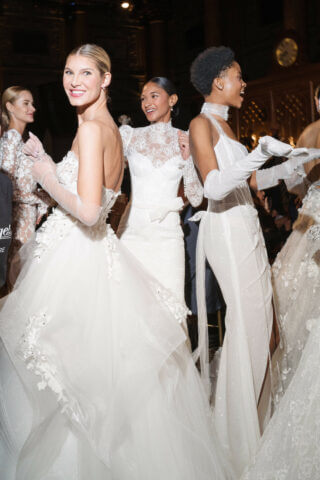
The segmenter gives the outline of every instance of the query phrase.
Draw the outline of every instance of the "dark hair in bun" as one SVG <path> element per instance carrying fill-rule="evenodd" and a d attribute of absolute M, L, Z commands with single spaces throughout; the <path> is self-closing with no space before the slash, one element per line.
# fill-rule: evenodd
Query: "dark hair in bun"
<path fill-rule="evenodd" d="M 178 95 L 177 94 L 177 90 L 175 86 L 172 81 L 165 77 L 153 77 L 146 83 L 154 83 L 164 90 L 165 90 L 168 95 L 170 96 L 174 94 Z M 171 111 L 172 116 L 177 116 L 179 113 L 179 108 L 176 103 L 172 108 L 172 113 Z"/>

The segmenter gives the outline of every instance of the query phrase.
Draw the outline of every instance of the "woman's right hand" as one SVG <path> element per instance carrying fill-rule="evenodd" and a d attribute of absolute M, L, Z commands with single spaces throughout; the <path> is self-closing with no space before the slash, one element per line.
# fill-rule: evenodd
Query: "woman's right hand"
<path fill-rule="evenodd" d="M 261 153 L 269 156 L 286 157 L 292 152 L 293 148 L 290 144 L 285 143 L 270 136 L 264 136 L 259 139 L 259 144 L 257 148 L 261 148 Z"/>

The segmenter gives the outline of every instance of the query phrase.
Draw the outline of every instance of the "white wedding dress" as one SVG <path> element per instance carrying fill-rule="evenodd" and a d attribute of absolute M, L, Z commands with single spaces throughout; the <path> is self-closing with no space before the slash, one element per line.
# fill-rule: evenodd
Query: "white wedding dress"
<path fill-rule="evenodd" d="M 181 327 L 186 311 L 169 292 L 157 283 L 119 241 L 105 220 L 118 195 L 111 190 L 104 189 L 102 210 L 98 223 L 88 228 L 58 207 L 38 231 L 29 249 L 29 255 L 12 293 L 3 302 L 0 315 L 0 360 L 0 452 L 1 480 L 205 480 L 234 478 L 217 443 L 211 412 L 197 371 L 185 343 L 186 337 Z M 74 153 L 70 152 L 56 168 L 60 183 L 73 192 L 77 191 L 78 162 Z"/>
<path fill-rule="evenodd" d="M 272 273 L 275 303 L 282 341 L 273 358 L 275 390 L 277 392 L 276 401 L 282 396 L 290 382 L 298 366 L 302 352 L 309 334 L 306 324 L 313 316 L 314 303 L 313 298 L 318 295 L 319 309 L 320 301 L 319 291 L 320 279 L 319 256 L 310 246 L 310 227 L 320 224 L 320 180 L 311 185 L 304 199 L 292 232 L 273 264 Z"/>
<path fill-rule="evenodd" d="M 146 127 L 138 128 L 133 128 L 127 125 L 120 128 L 125 155 L 129 163 L 132 189 L 131 200 L 121 220 L 118 232 L 121 241 L 162 285 L 171 290 L 182 303 L 184 301 L 185 265 L 185 251 L 183 234 L 179 212 L 183 206 L 183 199 L 177 196 L 180 183 L 183 178 L 184 184 L 184 192 L 192 205 L 197 206 L 201 203 L 203 196 L 203 188 L 197 174 L 191 157 L 187 160 L 182 159 L 178 142 L 178 129 L 172 127 L 171 123 L 159 122 Z"/>
<path fill-rule="evenodd" d="M 258 403 L 268 363 L 269 342 L 273 318 L 271 276 L 265 245 L 257 214 L 247 182 L 243 182 L 221 201 L 208 200 L 208 211 L 195 214 L 194 221 L 201 218 L 197 247 L 197 292 L 199 327 L 199 346 L 200 356 L 207 353 L 207 320 L 205 302 L 205 259 L 206 257 L 217 279 L 227 307 L 225 320 L 226 332 L 222 348 L 220 362 L 213 400 L 216 426 L 221 443 L 229 454 L 236 471 L 239 476 L 255 451 L 260 438 L 260 423 L 267 419 L 258 417 Z M 248 153 L 244 146 L 227 136 L 218 122 L 213 116 L 207 115 L 219 134 L 219 139 L 214 149 L 220 171 L 243 159 Z M 201 364 L 206 364 L 207 359 Z"/>
<path fill-rule="evenodd" d="M 300 266 L 295 264 L 294 249 L 292 243 L 292 257 L 287 258 L 287 283 L 283 277 L 283 287 L 289 286 L 288 294 L 289 314 L 285 324 L 285 333 L 294 341 L 291 345 L 296 351 L 289 351 L 288 361 L 291 368 L 290 376 L 291 380 L 283 397 L 262 438 L 260 447 L 254 459 L 243 475 L 242 480 L 316 480 L 320 478 L 320 378 L 319 374 L 320 356 L 320 226 L 318 222 L 307 228 L 300 242 L 295 245 L 301 259 Z M 316 214 L 319 221 L 320 203 L 320 189 L 315 186 L 309 191 L 299 214 Z M 294 273 L 293 264 L 297 277 L 291 277 L 290 272 Z M 292 332 L 289 331 L 292 323 Z M 286 373 L 284 378 L 288 380 Z"/>

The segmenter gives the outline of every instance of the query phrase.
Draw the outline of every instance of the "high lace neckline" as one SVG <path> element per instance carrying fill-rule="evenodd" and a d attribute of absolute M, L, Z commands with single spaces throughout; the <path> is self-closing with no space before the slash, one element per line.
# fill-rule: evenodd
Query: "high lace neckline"
<path fill-rule="evenodd" d="M 162 132 L 166 132 L 172 128 L 172 124 L 171 120 L 168 122 L 158 122 L 152 123 L 148 126 L 152 129 L 156 131 Z"/>
<path fill-rule="evenodd" d="M 229 107 L 225 105 L 212 103 L 210 102 L 206 102 L 202 105 L 201 112 L 202 113 L 207 114 L 220 116 L 222 118 L 226 121 L 228 120 L 228 115 Z"/>

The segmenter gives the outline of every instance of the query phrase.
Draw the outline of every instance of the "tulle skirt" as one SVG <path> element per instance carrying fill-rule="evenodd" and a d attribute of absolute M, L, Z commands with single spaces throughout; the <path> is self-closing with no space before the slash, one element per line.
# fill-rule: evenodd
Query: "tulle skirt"
<path fill-rule="evenodd" d="M 83 479 L 132 480 L 223 479 L 234 478 L 219 447 L 210 409 L 197 372 L 188 349 L 182 326 L 186 311 L 169 292 L 157 283 L 119 242 L 110 228 L 103 232 L 83 227 L 57 209 L 38 233 L 29 251 L 29 257 L 18 279 L 16 288 L 4 302 L 0 313 L 1 353 L 0 385 L 1 415 L 0 459 L 2 480 L 58 480 Z"/>
<path fill-rule="evenodd" d="M 320 378 L 319 374 L 320 354 L 320 319 L 318 307 L 317 311 L 318 317 L 308 324 L 310 333 L 298 367 L 280 403 L 265 432 L 259 449 L 251 464 L 244 473 L 240 480 L 315 480 L 320 478 Z"/>

